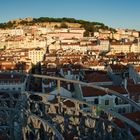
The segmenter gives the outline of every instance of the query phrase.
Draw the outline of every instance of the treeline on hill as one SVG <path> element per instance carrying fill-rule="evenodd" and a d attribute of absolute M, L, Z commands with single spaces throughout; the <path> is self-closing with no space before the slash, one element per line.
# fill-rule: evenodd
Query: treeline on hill
<path fill-rule="evenodd" d="M 30 21 L 24 20 L 22 20 L 17 24 L 22 25 L 29 26 L 34 25 L 38 23 L 53 22 L 59 22 L 61 23 L 60 28 L 68 28 L 68 24 L 67 26 L 66 22 L 71 23 L 77 23 L 81 24 L 81 28 L 84 28 L 86 30 L 84 34 L 84 36 L 92 36 L 92 32 L 93 34 L 94 32 L 99 30 L 100 29 L 105 29 L 113 31 L 115 31 L 114 29 L 110 28 L 109 27 L 104 25 L 103 23 L 95 22 L 91 22 L 83 20 L 77 20 L 73 18 L 53 18 L 45 17 L 42 17 L 38 18 L 32 18 L 34 19 Z M 10 21 L 6 23 L 0 23 L 0 28 L 6 29 L 7 28 L 12 28 L 16 27 L 16 21 L 12 22 Z M 55 27 L 59 28 L 58 26 Z"/>

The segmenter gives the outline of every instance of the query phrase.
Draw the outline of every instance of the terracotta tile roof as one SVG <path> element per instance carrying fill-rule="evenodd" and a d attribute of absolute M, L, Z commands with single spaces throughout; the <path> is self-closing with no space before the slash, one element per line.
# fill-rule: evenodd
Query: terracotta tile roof
<path fill-rule="evenodd" d="M 140 112 L 131 112 L 133 113 L 128 113 L 124 114 L 124 116 L 133 121 L 140 125 Z M 125 126 L 122 121 L 121 121 L 116 118 L 115 119 L 114 121 L 119 127 L 124 128 Z M 136 129 L 135 131 L 132 127 L 131 130 L 134 135 L 137 134 L 136 131 Z"/>
<path fill-rule="evenodd" d="M 93 60 L 95 61 L 89 61 L 89 65 L 96 66 L 100 65 L 100 62 L 97 60 Z"/>
<path fill-rule="evenodd" d="M 134 43 L 130 42 L 126 42 L 122 45 L 132 45 Z"/>
<path fill-rule="evenodd" d="M 107 94 L 103 91 L 96 89 L 95 89 L 91 87 L 82 86 L 81 89 L 82 89 L 83 97 L 87 97 L 100 96 L 106 95 Z"/>
<path fill-rule="evenodd" d="M 120 60 L 125 63 L 129 63 L 129 60 L 127 58 L 124 58 Z"/>
<path fill-rule="evenodd" d="M 74 64 L 70 67 L 73 69 L 82 69 L 83 67 L 83 65 L 79 64 Z"/>
<path fill-rule="evenodd" d="M 112 80 L 108 77 L 106 73 L 97 72 L 93 72 L 85 75 L 85 79 L 89 82 L 111 82 Z"/>
<path fill-rule="evenodd" d="M 136 54 L 132 52 L 128 53 L 127 52 L 127 57 L 133 57 L 137 55 L 138 54 Z"/>
<path fill-rule="evenodd" d="M 19 75 L 7 74 L 0 74 L 0 80 L 13 79 L 19 80 L 20 78 L 20 76 Z"/>
<path fill-rule="evenodd" d="M 125 57 L 125 53 L 121 52 L 122 53 L 116 53 L 114 54 L 118 57 L 123 57 L 121 58 Z"/>
<path fill-rule="evenodd" d="M 17 69 L 16 65 L 14 64 L 10 64 L 12 65 L 1 65 L 0 68 L 2 70 L 13 70 Z"/>
<path fill-rule="evenodd" d="M 23 70 L 29 70 L 30 66 L 31 65 L 25 65 L 23 68 Z"/>
<path fill-rule="evenodd" d="M 97 42 L 92 42 L 86 45 L 90 46 L 97 46 L 98 45 Z"/>
<path fill-rule="evenodd" d="M 136 140 L 140 140 L 140 135 L 136 135 L 138 136 L 135 136 Z"/>
<path fill-rule="evenodd" d="M 16 82 L 23 81 L 25 77 L 26 76 L 17 74 L 16 75 L 14 74 L 9 74 L 4 73 L 0 74 L 0 82 Z"/>
<path fill-rule="evenodd" d="M 82 89 L 83 97 L 91 97 L 98 96 L 102 96 L 108 94 L 104 91 L 100 90 L 90 87 L 82 86 L 81 89 Z M 127 94 L 126 89 L 125 91 L 124 87 L 113 85 L 109 85 L 111 86 L 103 86 L 104 88 L 108 88 L 115 91 L 120 93 L 121 94 Z"/>
<path fill-rule="evenodd" d="M 123 86 L 113 85 L 107 85 L 109 86 L 105 86 L 103 87 L 108 88 L 115 91 L 120 93 L 121 94 L 128 94 L 124 87 Z"/>
<path fill-rule="evenodd" d="M 73 102 L 69 100 L 64 100 L 63 103 L 65 105 L 68 107 L 75 107 L 75 106 L 74 102 Z"/>
<path fill-rule="evenodd" d="M 132 79 L 127 79 L 127 84 L 130 85 L 134 85 L 134 80 Z"/>
<path fill-rule="evenodd" d="M 125 58 L 121 60 L 122 62 L 131 63 L 136 62 L 140 62 L 140 59 L 134 58 Z"/>
<path fill-rule="evenodd" d="M 78 45 L 79 47 L 80 43 L 79 42 L 77 43 L 61 43 L 61 45 L 67 45 L 65 46 L 70 45 Z"/>
<path fill-rule="evenodd" d="M 57 32 L 60 34 L 82 34 L 79 32 Z"/>
<path fill-rule="evenodd" d="M 120 42 L 111 42 L 110 45 L 120 45 Z"/>
<path fill-rule="evenodd" d="M 125 43 L 119 42 L 111 42 L 110 45 L 116 45 L 120 46 L 125 45 L 132 45 L 132 42 L 123 42 Z"/>
<path fill-rule="evenodd" d="M 119 64 L 115 64 L 114 66 L 114 64 L 110 64 L 111 69 L 114 71 L 124 71 L 128 70 L 128 67 L 124 65 Z"/>
<path fill-rule="evenodd" d="M 127 87 L 128 91 L 131 95 L 139 93 L 140 95 L 140 84 L 133 84 L 135 85 L 130 85 Z"/>
<path fill-rule="evenodd" d="M 140 66 L 136 66 L 135 68 L 136 72 L 138 72 L 139 74 L 140 70 Z"/>

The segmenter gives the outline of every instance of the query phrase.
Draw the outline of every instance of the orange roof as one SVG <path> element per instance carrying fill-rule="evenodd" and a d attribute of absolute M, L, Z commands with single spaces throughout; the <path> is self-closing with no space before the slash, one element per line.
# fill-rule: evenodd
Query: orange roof
<path fill-rule="evenodd" d="M 122 45 L 120 46 L 125 45 L 132 45 L 132 42 L 123 42 L 125 43 L 119 42 L 111 42 L 110 45 L 118 45 L 118 46 Z"/>
<path fill-rule="evenodd" d="M 17 75 L 13 74 L 9 74 L 4 73 L 0 74 L 0 81 L 4 81 L 9 80 L 7 81 L 11 80 L 9 81 L 15 80 L 13 81 L 18 81 L 22 80 L 23 76 L 19 75 L 15 74 Z"/>
<path fill-rule="evenodd" d="M 82 89 L 83 97 L 87 97 L 100 96 L 106 95 L 106 93 L 104 91 L 100 90 L 90 87 L 82 86 L 81 89 Z"/>
<path fill-rule="evenodd" d="M 73 103 L 71 100 L 64 100 L 63 103 L 65 105 L 68 107 L 75 107 L 74 101 Z"/>
<path fill-rule="evenodd" d="M 112 80 L 108 77 L 106 73 L 98 72 L 93 72 L 85 75 L 85 79 L 89 82 L 111 82 Z"/>
<path fill-rule="evenodd" d="M 78 42 L 74 43 L 61 43 L 61 45 L 80 45 L 80 43 Z"/>
<path fill-rule="evenodd" d="M 124 114 L 124 116 L 133 121 L 140 125 L 140 112 L 131 112 L 133 113 L 128 113 Z M 121 121 L 116 118 L 115 118 L 114 122 L 120 127 L 124 128 L 125 126 L 122 121 Z M 133 134 L 135 135 L 136 133 L 137 132 L 133 129 L 131 129 Z"/>
<path fill-rule="evenodd" d="M 135 84 L 133 85 L 129 85 L 127 88 L 131 96 L 132 93 L 132 95 L 135 94 L 139 93 L 140 95 L 140 84 Z"/>
<path fill-rule="evenodd" d="M 107 85 L 109 86 L 104 86 L 104 87 L 112 90 L 120 93 L 121 94 L 128 94 L 124 87 L 123 86 L 115 85 Z"/>
<path fill-rule="evenodd" d="M 136 66 L 135 68 L 136 72 L 140 72 L 140 66 Z"/>
<path fill-rule="evenodd" d="M 98 96 L 102 96 L 108 94 L 104 91 L 100 90 L 90 87 L 82 86 L 81 89 L 82 89 L 83 97 L 89 97 Z M 124 87 L 113 85 L 109 85 L 111 86 L 103 86 L 104 88 L 108 88 L 112 90 L 120 93 L 121 94 L 127 94 L 126 89 L 125 91 Z"/>
<path fill-rule="evenodd" d="M 122 71 L 123 70 L 125 71 L 129 68 L 127 66 L 119 64 L 115 64 L 114 66 L 114 64 L 110 64 L 111 69 L 114 71 Z"/>

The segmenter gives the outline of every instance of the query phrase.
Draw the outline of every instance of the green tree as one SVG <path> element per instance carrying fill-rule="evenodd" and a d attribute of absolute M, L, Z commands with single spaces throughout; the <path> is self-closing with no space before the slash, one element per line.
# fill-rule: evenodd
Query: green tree
<path fill-rule="evenodd" d="M 89 37 L 90 35 L 89 31 L 85 31 L 83 35 L 85 37 Z"/>
<path fill-rule="evenodd" d="M 68 28 L 68 25 L 64 22 L 63 21 L 60 25 L 60 28 Z"/>
<path fill-rule="evenodd" d="M 59 28 L 59 26 L 57 25 L 54 26 L 55 28 Z"/>
<path fill-rule="evenodd" d="M 9 28 L 13 27 L 13 24 L 10 20 L 6 25 L 7 28 Z"/>

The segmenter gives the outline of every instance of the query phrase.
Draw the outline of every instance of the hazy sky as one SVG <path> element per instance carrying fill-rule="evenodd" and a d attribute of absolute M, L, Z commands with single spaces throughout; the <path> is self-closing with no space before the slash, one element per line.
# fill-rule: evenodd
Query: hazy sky
<path fill-rule="evenodd" d="M 140 0 L 0 0 L 0 22 L 4 22 L 9 20 L 12 19 L 22 17 L 52 17 L 71 17 L 79 19 L 83 19 L 87 20 L 94 21 L 102 22 L 109 26 L 113 27 L 132 28 L 140 30 Z"/>

